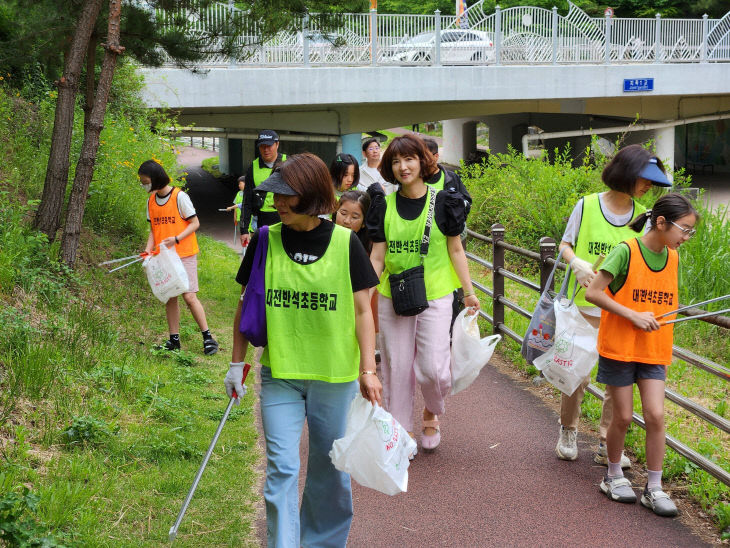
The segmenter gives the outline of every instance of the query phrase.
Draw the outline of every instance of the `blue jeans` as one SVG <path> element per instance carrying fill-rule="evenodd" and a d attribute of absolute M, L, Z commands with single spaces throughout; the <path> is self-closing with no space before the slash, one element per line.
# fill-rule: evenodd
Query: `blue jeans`
<path fill-rule="evenodd" d="M 267 466 L 264 494 L 266 509 L 268 546 L 279 548 L 320 547 L 342 548 L 346 545 L 353 513 L 350 476 L 335 469 L 328 454 L 335 439 L 345 436 L 347 410 L 356 393 L 356 382 L 330 383 L 320 381 L 276 379 L 272 377 L 270 368 L 262 365 L 260 403 L 264 434 L 266 442 Z M 309 451 L 307 472 L 300 511 L 298 507 L 298 482 L 300 463 L 299 448 L 304 419 L 308 419 Z"/>

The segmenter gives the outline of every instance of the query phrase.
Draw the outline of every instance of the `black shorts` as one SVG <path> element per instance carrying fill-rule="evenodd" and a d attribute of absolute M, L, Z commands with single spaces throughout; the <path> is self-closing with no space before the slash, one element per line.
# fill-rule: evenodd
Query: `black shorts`
<path fill-rule="evenodd" d="M 647 364 L 636 362 L 629 362 L 613 360 L 599 355 L 598 366 L 598 370 L 596 381 L 611 386 L 629 386 L 634 384 L 639 379 L 654 379 L 666 381 L 666 365 L 661 365 Z"/>

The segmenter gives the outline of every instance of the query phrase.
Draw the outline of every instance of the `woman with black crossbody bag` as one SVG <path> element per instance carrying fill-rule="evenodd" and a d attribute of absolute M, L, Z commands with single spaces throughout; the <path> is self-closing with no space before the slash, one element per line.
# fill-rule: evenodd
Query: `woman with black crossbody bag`
<path fill-rule="evenodd" d="M 369 191 L 373 199 L 366 222 L 373 242 L 371 261 L 380 278 L 378 312 L 381 337 L 381 365 L 384 407 L 415 437 L 412 417 L 415 393 L 415 380 L 420 385 L 424 401 L 421 443 L 424 450 L 431 451 L 439 445 L 441 437 L 438 417 L 445 409 L 444 401 L 451 388 L 449 332 L 452 307 L 452 291 L 462 286 L 465 293 L 464 304 L 475 313 L 479 308 L 479 302 L 474 293 L 460 236 L 465 224 L 464 199 L 457 192 L 437 191 L 425 185 L 423 176 L 434 171 L 435 160 L 421 139 L 410 133 L 393 140 L 385 152 L 379 168 L 386 181 L 400 184 L 398 192 L 385 196 L 376 189 Z"/>

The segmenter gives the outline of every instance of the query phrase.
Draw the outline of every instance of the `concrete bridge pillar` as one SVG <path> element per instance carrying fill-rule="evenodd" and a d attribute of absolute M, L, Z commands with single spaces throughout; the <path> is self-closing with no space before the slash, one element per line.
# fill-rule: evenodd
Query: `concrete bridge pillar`
<path fill-rule="evenodd" d="M 221 138 L 219 141 L 219 168 L 222 173 L 229 174 L 244 174 L 243 161 L 243 140 L 232 138 Z"/>
<path fill-rule="evenodd" d="M 666 169 L 673 171 L 675 163 L 675 126 L 656 129 L 654 135 L 656 146 L 656 155 L 661 159 L 664 164 Z"/>
<path fill-rule="evenodd" d="M 443 121 L 443 149 L 440 155 L 442 162 L 454 165 L 459 165 L 460 161 L 467 158 L 471 152 L 476 151 L 476 131 L 477 121 L 469 118 L 462 118 Z"/>
<path fill-rule="evenodd" d="M 229 140 L 225 138 L 219 138 L 219 170 L 223 173 L 230 174 L 229 167 Z"/>
<path fill-rule="evenodd" d="M 508 152 L 508 146 L 513 144 L 513 128 L 518 122 L 517 117 L 513 115 L 499 115 L 486 117 L 484 121 L 488 127 L 489 131 L 489 154 L 504 154 Z"/>
<path fill-rule="evenodd" d="M 356 158 L 359 163 L 362 156 L 362 133 L 352 133 L 352 134 L 341 135 L 339 144 L 341 148 L 340 152 L 350 154 Z"/>

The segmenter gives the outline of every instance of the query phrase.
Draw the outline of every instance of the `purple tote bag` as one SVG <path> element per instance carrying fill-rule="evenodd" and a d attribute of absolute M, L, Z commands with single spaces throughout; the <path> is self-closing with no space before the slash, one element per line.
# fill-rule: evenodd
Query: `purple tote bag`
<path fill-rule="evenodd" d="M 242 305 L 239 329 L 251 344 L 257 347 L 267 346 L 267 332 L 265 304 L 265 268 L 268 245 L 268 226 L 261 226 L 259 230 L 258 239 L 249 280 L 245 292 Z"/>

